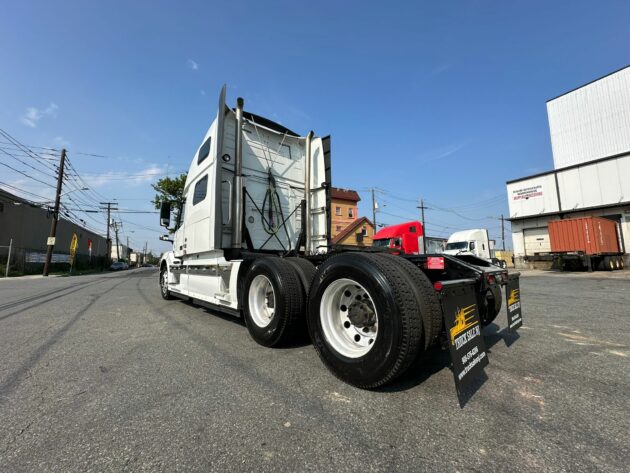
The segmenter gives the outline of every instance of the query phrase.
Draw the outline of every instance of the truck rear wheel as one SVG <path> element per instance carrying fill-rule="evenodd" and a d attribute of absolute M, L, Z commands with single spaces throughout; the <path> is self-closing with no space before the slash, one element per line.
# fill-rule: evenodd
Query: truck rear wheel
<path fill-rule="evenodd" d="M 411 284 L 396 261 L 359 253 L 347 253 L 327 259 L 318 269 L 311 287 L 308 304 L 308 329 L 316 351 L 324 363 L 334 375 L 348 383 L 361 388 L 375 388 L 388 382 L 403 373 L 414 360 L 421 348 L 422 334 L 422 320 Z"/>
<path fill-rule="evenodd" d="M 252 338 L 258 343 L 264 346 L 271 347 L 284 344 L 294 339 L 303 325 L 305 302 L 300 280 L 297 273 L 291 264 L 278 257 L 260 258 L 253 262 L 247 273 L 244 287 L 243 308 L 245 323 Z"/>
<path fill-rule="evenodd" d="M 607 271 L 611 271 L 615 270 L 615 265 L 614 258 L 607 256 L 604 259 L 604 266 Z"/>
<path fill-rule="evenodd" d="M 620 270 L 621 268 L 621 262 L 620 264 L 621 258 L 619 257 L 614 257 L 615 270 Z"/>
<path fill-rule="evenodd" d="M 316 272 L 315 266 L 308 260 L 304 258 L 294 257 L 288 257 L 283 259 L 291 264 L 296 271 L 299 277 L 301 282 L 304 289 L 304 293 L 305 299 L 308 294 L 310 287 L 311 283 Z"/>
<path fill-rule="evenodd" d="M 425 343 L 424 348 L 428 348 L 438 341 L 443 325 L 442 311 L 438 297 L 428 277 L 413 263 L 402 257 L 386 253 L 369 255 L 372 257 L 394 259 L 400 270 L 404 272 L 408 278 L 415 295 L 416 303 L 422 316 L 423 326 L 423 334 Z"/>
<path fill-rule="evenodd" d="M 620 256 L 619 259 L 620 265 L 620 269 L 623 270 L 625 265 L 624 261 L 623 256 Z"/>

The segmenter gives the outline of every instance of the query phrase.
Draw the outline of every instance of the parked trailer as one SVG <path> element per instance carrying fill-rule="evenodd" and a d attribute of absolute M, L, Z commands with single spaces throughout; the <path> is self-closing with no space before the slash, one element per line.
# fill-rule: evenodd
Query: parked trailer
<path fill-rule="evenodd" d="M 578 218 L 550 221 L 548 225 L 551 251 L 554 261 L 554 266 L 563 269 L 572 269 L 581 268 L 605 270 L 614 270 L 623 269 L 624 266 L 620 235 L 617 223 L 609 219 L 597 217 L 582 217 Z"/>
<path fill-rule="evenodd" d="M 508 320 L 511 330 L 520 327 L 520 297 L 518 273 L 512 274 L 476 258 L 436 255 L 395 256 L 385 251 L 360 251 L 331 245 L 330 219 L 331 159 L 330 137 L 316 137 L 312 131 L 303 137 L 283 126 L 244 110 L 244 99 L 238 99 L 234 110 L 226 106 L 224 87 L 219 98 L 218 113 L 191 162 L 184 190 L 184 200 L 173 229 L 173 250 L 163 254 L 160 263 L 161 296 L 165 299 L 180 297 L 244 318 L 249 333 L 256 342 L 267 347 L 281 346 L 308 332 L 320 359 L 336 377 L 361 388 L 376 388 L 400 376 L 423 351 L 441 340 L 451 353 L 456 386 L 459 390 L 479 374 L 488 361 L 480 328 L 493 321 L 501 306 L 501 289 L 505 288 L 508 299 Z M 165 201 L 160 212 L 160 224 L 170 228 L 171 204 Z"/>

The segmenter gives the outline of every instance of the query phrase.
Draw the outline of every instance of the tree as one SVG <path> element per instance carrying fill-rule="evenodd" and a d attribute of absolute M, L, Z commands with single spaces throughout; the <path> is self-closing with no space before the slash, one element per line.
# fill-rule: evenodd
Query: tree
<path fill-rule="evenodd" d="M 178 221 L 184 200 L 184 187 L 188 173 L 183 173 L 174 178 L 167 177 L 160 179 L 156 184 L 152 184 L 153 189 L 158 193 L 152 201 L 156 209 L 160 209 L 162 202 L 170 202 L 174 212 L 174 219 L 175 225 Z M 170 233 L 174 231 L 175 227 L 169 229 Z"/>

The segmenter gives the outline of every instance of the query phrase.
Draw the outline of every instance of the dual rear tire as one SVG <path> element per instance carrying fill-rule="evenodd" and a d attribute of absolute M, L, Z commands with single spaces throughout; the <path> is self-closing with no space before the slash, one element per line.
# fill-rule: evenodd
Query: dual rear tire
<path fill-rule="evenodd" d="M 607 256 L 602 259 L 598 268 L 603 270 L 608 271 L 620 270 L 624 268 L 624 262 L 622 256 Z"/>
<path fill-rule="evenodd" d="M 395 256 L 361 253 L 345 253 L 328 259 L 319 267 L 310 290 L 308 305 L 308 329 L 314 346 L 322 361 L 334 375 L 348 383 L 361 388 L 375 388 L 393 380 L 404 372 L 428 344 L 434 340 L 435 321 L 426 323 L 433 315 L 437 298 L 428 280 L 414 265 L 406 266 L 407 261 Z M 415 284 L 420 281 L 419 290 Z"/>
<path fill-rule="evenodd" d="M 442 328 L 442 318 L 438 299 L 428 278 L 413 264 L 399 257 L 385 254 L 345 253 L 327 259 L 317 270 L 306 259 L 268 257 L 256 259 L 247 270 L 242 301 L 244 317 L 249 333 L 257 343 L 270 347 L 291 343 L 307 331 L 321 360 L 334 375 L 348 383 L 361 388 L 376 388 L 400 376 L 427 347 L 437 341 Z"/>
<path fill-rule="evenodd" d="M 246 276 L 242 303 L 244 319 L 249 332 L 253 339 L 261 345 L 269 347 L 285 345 L 298 339 L 305 331 L 305 324 L 304 315 L 308 287 L 306 287 L 310 262 L 304 260 L 305 264 L 290 262 L 291 258 L 263 257 L 255 260 L 248 269 Z M 312 272 L 316 270 L 313 265 Z"/>

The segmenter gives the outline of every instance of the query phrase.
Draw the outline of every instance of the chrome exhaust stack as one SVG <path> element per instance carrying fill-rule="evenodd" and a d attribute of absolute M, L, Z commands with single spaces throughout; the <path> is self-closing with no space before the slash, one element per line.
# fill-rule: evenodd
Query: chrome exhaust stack
<path fill-rule="evenodd" d="M 240 249 L 242 245 L 243 234 L 242 230 L 243 220 L 243 185 L 242 170 L 243 158 L 242 141 L 243 115 L 244 99 L 239 97 L 237 100 L 236 113 L 235 154 L 234 173 L 234 182 L 232 200 L 232 230 L 231 247 L 235 249 Z"/>
<path fill-rule="evenodd" d="M 311 161 L 312 141 L 314 134 L 311 130 L 306 137 L 305 180 L 305 213 L 304 217 L 306 222 L 305 229 L 306 233 L 305 238 L 305 253 L 310 255 L 311 249 L 312 230 L 311 207 L 311 173 L 312 163 Z"/>

